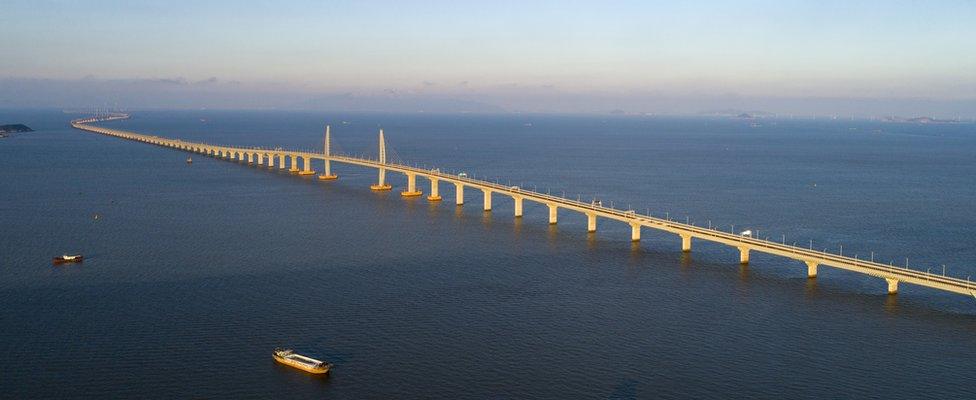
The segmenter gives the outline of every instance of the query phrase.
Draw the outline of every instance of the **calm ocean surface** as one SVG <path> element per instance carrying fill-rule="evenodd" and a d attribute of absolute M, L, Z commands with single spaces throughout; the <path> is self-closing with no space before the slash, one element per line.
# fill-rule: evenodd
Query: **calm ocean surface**
<path fill-rule="evenodd" d="M 493 212 L 482 213 L 480 192 L 467 190 L 465 207 L 455 207 L 453 185 L 442 184 L 443 203 L 399 198 L 406 178 L 392 173 L 393 193 L 370 193 L 374 171 L 334 164 L 339 181 L 325 182 L 196 155 L 188 166 L 186 153 L 72 130 L 61 111 L 6 111 L 0 111 L 0 123 L 26 123 L 37 130 L 0 141 L 0 398 L 710 398 L 973 398 L 976 369 L 976 299 L 905 285 L 897 296 L 885 295 L 885 281 L 823 267 L 817 280 L 807 280 L 802 263 L 753 253 L 752 265 L 739 267 L 736 250 L 702 242 L 682 255 L 679 238 L 645 228 L 641 244 L 631 246 L 628 225 L 600 219 L 596 235 L 587 235 L 584 216 L 563 211 L 557 226 L 548 226 L 546 207 L 526 202 L 524 219 L 514 220 L 511 199 L 495 195 Z M 335 150 L 350 153 L 376 154 L 376 130 L 383 127 L 393 154 L 405 161 L 586 199 L 729 229 L 759 231 L 760 237 L 842 252 L 926 270 L 976 279 L 976 124 L 926 125 L 824 120 L 745 120 L 624 117 L 336 114 L 287 112 L 147 111 L 108 126 L 164 136 L 226 144 L 321 148 L 322 124 L 331 123 Z M 333 376 L 323 380 L 273 363 L 270 352 L 279 345 L 334 362 Z M 53 268 L 50 257 L 68 252 L 85 253 L 85 263 Z"/>

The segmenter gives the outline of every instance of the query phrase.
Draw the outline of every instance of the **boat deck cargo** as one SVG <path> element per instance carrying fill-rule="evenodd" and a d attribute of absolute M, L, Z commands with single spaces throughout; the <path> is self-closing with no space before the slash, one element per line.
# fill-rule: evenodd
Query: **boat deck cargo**
<path fill-rule="evenodd" d="M 53 257 L 53 264 L 73 263 L 82 262 L 84 257 L 81 255 L 61 255 L 63 256 Z"/>
<path fill-rule="evenodd" d="M 275 360 L 279 363 L 293 367 L 314 374 L 326 374 L 330 371 L 332 364 L 295 353 L 290 349 L 275 349 L 273 356 Z"/>

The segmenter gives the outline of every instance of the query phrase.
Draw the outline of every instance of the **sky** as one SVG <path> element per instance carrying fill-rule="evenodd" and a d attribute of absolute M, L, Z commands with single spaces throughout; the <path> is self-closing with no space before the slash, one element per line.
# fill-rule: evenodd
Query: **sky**
<path fill-rule="evenodd" d="M 268 108 L 424 111 L 616 113 L 690 114 L 733 109 L 795 114 L 976 116 L 976 1 L 708 1 L 686 2 L 626 1 L 442 1 L 39 1 L 3 0 L 0 13 L 0 107 L 81 107 L 109 104 L 132 108 Z"/>

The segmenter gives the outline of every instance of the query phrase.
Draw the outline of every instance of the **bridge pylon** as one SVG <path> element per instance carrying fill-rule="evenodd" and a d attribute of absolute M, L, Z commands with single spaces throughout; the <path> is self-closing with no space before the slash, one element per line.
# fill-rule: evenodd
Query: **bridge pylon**
<path fill-rule="evenodd" d="M 326 125 L 325 129 L 324 146 L 324 154 L 325 158 L 324 163 L 324 169 L 323 174 L 319 175 L 318 178 L 320 180 L 334 180 L 338 178 L 337 175 L 331 174 L 331 161 L 329 158 L 331 154 L 330 126 Z"/>
<path fill-rule="evenodd" d="M 387 191 L 391 190 L 392 186 L 386 183 L 385 179 L 386 173 L 386 168 L 382 167 L 378 167 L 378 184 L 370 186 L 371 190 L 378 191 Z M 379 129 L 379 164 L 384 165 L 387 163 L 386 158 L 386 148 L 383 130 Z"/>

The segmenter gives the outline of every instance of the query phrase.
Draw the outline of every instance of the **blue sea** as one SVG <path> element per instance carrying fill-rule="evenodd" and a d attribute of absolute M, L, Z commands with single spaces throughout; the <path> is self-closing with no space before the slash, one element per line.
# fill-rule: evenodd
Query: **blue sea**
<path fill-rule="evenodd" d="M 327 182 L 195 154 L 187 165 L 187 153 L 70 129 L 67 121 L 80 116 L 55 110 L 1 110 L 0 123 L 25 123 L 37 131 L 0 139 L 0 398 L 338 398 L 538 398 L 778 398 L 972 398 L 976 363 L 976 299 L 903 284 L 898 295 L 887 296 L 884 280 L 823 267 L 817 279 L 807 279 L 803 263 L 754 253 L 749 266 L 739 266 L 737 250 L 701 241 L 682 254 L 679 237 L 646 229 L 640 244 L 631 244 L 628 225 L 600 219 L 596 234 L 586 234 L 586 217 L 563 211 L 556 226 L 548 225 L 546 207 L 526 202 L 524 218 L 514 219 L 511 199 L 496 195 L 492 212 L 482 212 L 480 191 L 468 190 L 464 207 L 455 207 L 453 185 L 441 184 L 442 203 L 398 196 L 407 179 L 391 172 L 392 193 L 370 192 L 376 171 L 334 163 L 339 180 Z M 976 273 L 976 125 L 890 123 L 866 120 L 685 118 L 640 116 L 454 115 L 195 110 L 132 112 L 132 119 L 104 124 L 142 133 L 222 144 L 321 149 L 324 124 L 331 124 L 334 152 L 376 156 L 378 130 L 383 128 L 393 160 L 520 186 L 734 231 L 750 229 L 760 237 L 940 273 L 965 278 Z M 330 377 L 316 377 L 272 362 L 275 347 L 286 347 L 335 363 Z M 83 252 L 83 264 L 51 266 L 52 256 Z"/>

